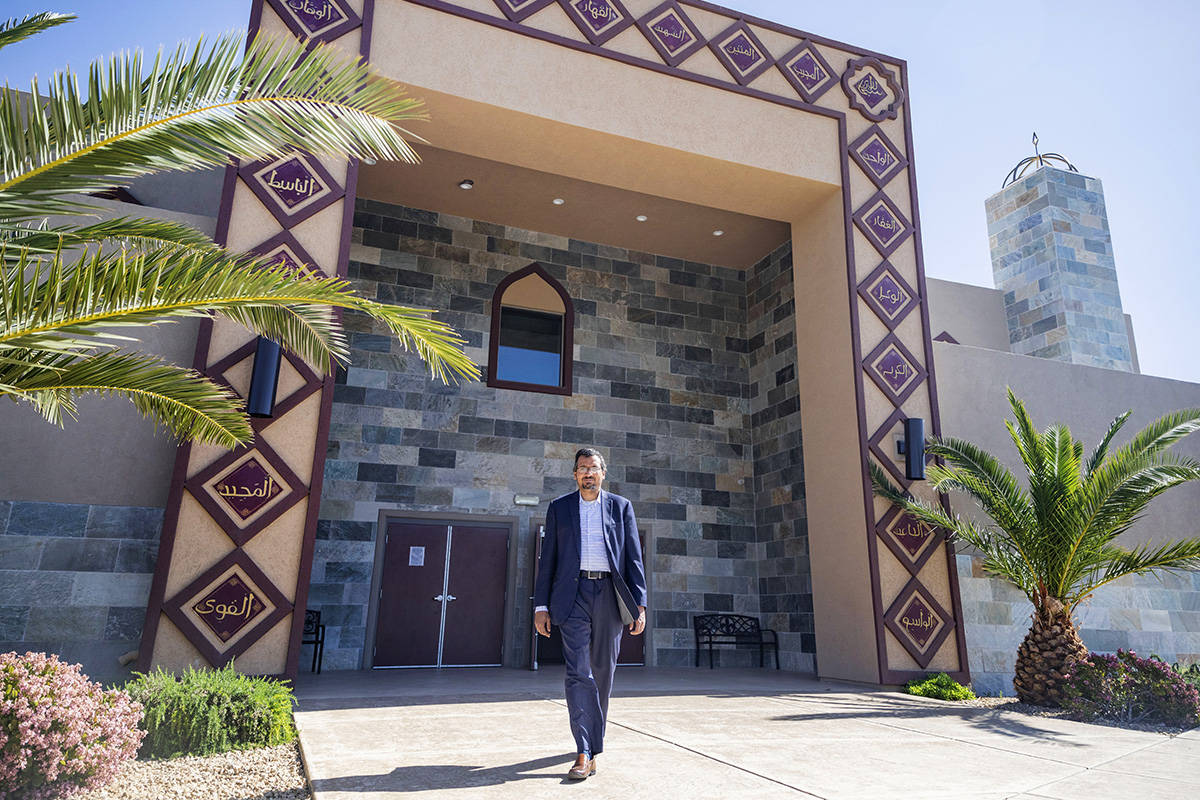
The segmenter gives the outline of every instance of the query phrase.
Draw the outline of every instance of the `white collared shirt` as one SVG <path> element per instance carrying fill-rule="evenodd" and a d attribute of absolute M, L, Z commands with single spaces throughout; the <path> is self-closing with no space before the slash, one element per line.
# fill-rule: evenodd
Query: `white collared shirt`
<path fill-rule="evenodd" d="M 581 538 L 580 547 L 580 569 L 588 571 L 610 571 L 610 565 L 604 541 L 600 497 L 593 501 L 585 501 L 580 495 L 579 506 Z"/>

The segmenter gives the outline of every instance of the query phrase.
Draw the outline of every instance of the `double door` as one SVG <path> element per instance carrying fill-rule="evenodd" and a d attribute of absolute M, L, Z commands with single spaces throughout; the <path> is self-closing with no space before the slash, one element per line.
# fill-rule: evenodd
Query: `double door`
<path fill-rule="evenodd" d="M 483 524 L 393 521 L 387 523 L 373 662 L 374 668 L 501 666 L 502 652 L 509 526 Z"/>

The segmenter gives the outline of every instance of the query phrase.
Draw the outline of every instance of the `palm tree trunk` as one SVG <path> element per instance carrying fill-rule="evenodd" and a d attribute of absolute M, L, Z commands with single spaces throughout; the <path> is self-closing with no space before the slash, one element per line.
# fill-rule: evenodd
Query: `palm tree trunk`
<path fill-rule="evenodd" d="M 1014 685 L 1018 698 L 1023 702 L 1037 705 L 1058 707 L 1063 699 L 1063 674 L 1069 672 L 1068 665 L 1087 657 L 1088 653 L 1067 611 L 1058 603 L 1051 603 L 1058 607 L 1052 610 L 1044 606 L 1035 609 L 1030 630 L 1018 649 Z"/>

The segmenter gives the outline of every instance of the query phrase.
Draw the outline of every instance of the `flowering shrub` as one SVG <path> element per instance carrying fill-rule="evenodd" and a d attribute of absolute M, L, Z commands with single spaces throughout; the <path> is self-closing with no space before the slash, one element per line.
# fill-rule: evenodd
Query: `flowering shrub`
<path fill-rule="evenodd" d="M 101 686 L 88 680 L 77 664 L 67 664 L 50 654 L 8 652 L 0 655 L 0 800 L 40 800 L 68 796 L 78 790 L 99 786 L 111 780 L 124 761 L 134 758 L 144 733 L 137 727 L 142 708 L 122 690 L 104 691 Z"/>
<path fill-rule="evenodd" d="M 935 675 L 931 675 L 924 679 L 913 680 L 906 684 L 905 691 L 909 694 L 950 701 L 955 701 L 975 699 L 976 695 L 970 688 L 959 683 L 943 672 Z"/>
<path fill-rule="evenodd" d="M 236 749 L 275 745 L 291 741 L 295 735 L 292 719 L 293 696 L 290 688 L 281 682 L 237 673 L 231 663 L 223 669 L 186 669 L 177 676 L 160 668 L 148 674 L 142 674 L 126 685 L 126 690 L 144 706 L 143 725 L 148 733 L 141 750 L 142 756 L 162 758 L 184 755 L 206 755 Z"/>
<path fill-rule="evenodd" d="M 1118 650 L 1115 655 L 1093 653 L 1086 659 L 1076 663 L 1066 675 L 1064 706 L 1086 719 L 1106 718 L 1129 722 L 1136 721 L 1158 722 L 1180 727 L 1191 727 L 1200 722 L 1200 692 L 1181 675 L 1161 660 L 1140 658 L 1132 651 Z"/>

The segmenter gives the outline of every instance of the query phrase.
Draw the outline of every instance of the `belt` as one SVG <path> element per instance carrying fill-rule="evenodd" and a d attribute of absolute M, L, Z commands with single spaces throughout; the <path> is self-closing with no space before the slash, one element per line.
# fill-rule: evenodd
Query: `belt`
<path fill-rule="evenodd" d="M 600 580 L 610 578 L 610 571 L 602 571 L 580 570 L 580 576 L 581 578 L 593 580 Z"/>

